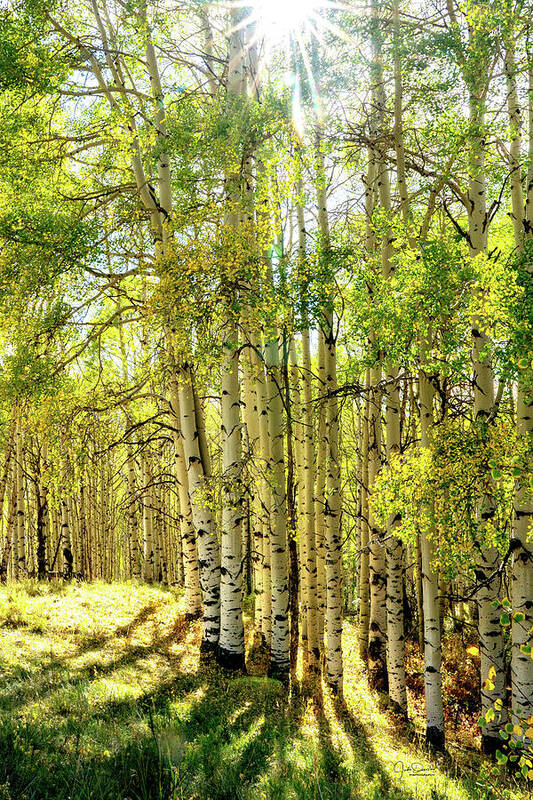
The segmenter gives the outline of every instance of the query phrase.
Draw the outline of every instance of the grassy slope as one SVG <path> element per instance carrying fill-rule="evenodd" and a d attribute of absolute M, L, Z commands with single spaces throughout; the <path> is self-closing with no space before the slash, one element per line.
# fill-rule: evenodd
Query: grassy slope
<path fill-rule="evenodd" d="M 97 800 L 142 799 L 252 800 L 294 798 L 321 800 L 368 798 L 397 800 L 526 797 L 503 786 L 501 776 L 479 776 L 480 762 L 468 773 L 454 765 L 430 760 L 418 744 L 416 729 L 402 728 L 368 690 L 356 654 L 354 628 L 345 623 L 346 703 L 339 707 L 325 690 L 311 699 L 262 676 L 261 656 L 249 659 L 249 676 L 227 676 L 197 659 L 200 625 L 183 623 L 178 596 L 170 590 L 129 584 L 68 586 L 28 584 L 24 587 L 11 585 L 0 589 L 0 800 L 90 798 Z"/>

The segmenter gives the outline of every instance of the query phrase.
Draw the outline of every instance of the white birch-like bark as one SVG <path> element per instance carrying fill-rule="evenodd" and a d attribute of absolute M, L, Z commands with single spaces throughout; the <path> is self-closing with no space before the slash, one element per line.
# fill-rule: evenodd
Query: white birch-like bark
<path fill-rule="evenodd" d="M 178 535 L 182 543 L 182 547 L 185 587 L 185 605 L 187 618 L 195 618 L 202 613 L 202 600 L 199 571 L 198 555 L 189 494 L 188 480 L 180 421 L 179 390 L 175 369 L 171 367 L 170 388 L 174 450 L 174 461 L 179 501 L 179 528 Z"/>
<path fill-rule="evenodd" d="M 305 539 L 305 563 L 303 567 L 303 576 L 307 598 L 306 605 L 307 653 L 305 668 L 309 674 L 318 674 L 320 670 L 320 647 L 318 627 L 317 564 L 315 534 L 314 475 L 315 477 L 314 427 L 312 397 L 310 340 L 309 328 L 305 327 L 302 333 L 302 361 L 303 373 L 302 378 L 304 438 L 303 445 L 302 506 L 302 526 Z"/>
<path fill-rule="evenodd" d="M 370 686 L 381 691 L 388 691 L 388 681 L 386 651 L 387 625 L 386 591 L 387 585 L 385 548 L 382 541 L 383 533 L 379 527 L 370 502 L 369 507 L 369 568 L 370 602 L 368 656 L 368 673 Z M 372 367 L 370 374 L 371 390 L 369 416 L 368 477 L 368 489 L 370 497 L 381 467 L 382 431 L 381 409 L 382 393 L 380 386 L 381 378 L 381 366 Z"/>
<path fill-rule="evenodd" d="M 142 452 L 142 475 L 143 493 L 142 497 L 143 517 L 143 579 L 147 582 L 152 582 L 156 581 L 155 568 L 154 516 L 153 478 L 152 471 L 151 454 L 147 448 Z"/>
<path fill-rule="evenodd" d="M 18 579 L 22 578 L 26 575 L 25 530 L 25 505 L 24 492 L 23 459 L 24 454 L 22 425 L 19 417 L 16 430 L 16 458 L 15 462 L 16 502 L 15 534 L 16 550 L 15 574 Z"/>
<path fill-rule="evenodd" d="M 287 522 L 287 505 L 285 478 L 283 405 L 281 393 L 282 384 L 280 362 L 278 330 L 273 328 L 265 345 L 266 379 L 266 406 L 270 455 L 268 469 L 271 491 L 270 551 L 271 565 L 271 643 L 269 674 L 283 677 L 289 673 L 289 598 L 288 575 Z"/>
<path fill-rule="evenodd" d="M 177 371 L 180 420 L 192 517 L 196 535 L 200 573 L 200 582 L 203 598 L 203 624 L 204 628 L 202 646 L 203 650 L 215 650 L 218 644 L 220 623 L 220 553 L 215 520 L 209 504 L 208 487 L 200 452 L 196 418 L 196 412 L 190 376 L 190 370 L 186 362 L 177 367 Z"/>
<path fill-rule="evenodd" d="M 435 554 L 435 543 L 425 530 L 420 533 L 420 543 L 422 566 L 423 614 L 424 618 L 424 677 L 426 708 L 426 742 L 437 750 L 443 750 L 445 738 L 442 693 L 442 654 L 439 599 L 438 571 L 434 564 Z M 424 371 L 426 345 L 421 345 L 421 358 L 422 362 L 419 378 L 421 449 L 429 447 L 429 436 L 433 423 L 434 388 Z M 426 513 L 431 514 L 430 509 L 426 509 Z"/>
<path fill-rule="evenodd" d="M 533 660 L 527 650 L 532 643 L 533 619 L 533 546 L 529 535 L 533 521 L 533 500 L 528 478 L 533 472 L 530 456 L 526 455 L 526 461 L 522 466 L 522 474 L 517 478 L 514 492 L 512 535 L 510 545 L 513 551 L 511 587 L 511 598 L 513 613 L 511 640 L 511 672 L 513 721 L 518 723 L 533 716 Z M 521 178 L 522 167 L 521 160 L 522 125 L 516 80 L 515 45 L 511 32 L 505 43 L 505 69 L 507 81 L 507 103 L 511 134 L 510 158 L 511 162 L 512 215 L 517 252 L 522 254 L 524 246 L 530 247 L 533 236 L 533 50 L 530 40 L 527 52 L 529 97 L 528 104 L 528 153 L 529 159 L 525 198 Z M 517 385 L 516 423 L 518 437 L 527 444 L 526 454 L 533 452 L 533 402 L 531 398 L 533 383 L 533 373 L 529 364 L 525 370 L 520 370 Z M 530 260 L 526 258 L 522 264 L 533 281 L 533 271 Z M 526 737 L 525 745 L 533 746 L 533 742 L 530 737 Z M 528 32 L 531 37 L 531 24 Z"/>
<path fill-rule="evenodd" d="M 395 526 L 400 522 L 398 518 L 388 519 L 386 556 L 387 572 L 387 627 L 389 695 L 392 701 L 403 714 L 407 715 L 407 698 L 405 676 L 405 664 L 403 598 L 404 569 L 403 564 L 403 542 L 394 534 Z M 391 367 L 388 374 L 389 388 L 386 394 L 386 410 L 387 456 L 388 460 L 400 452 L 400 413 L 397 368 Z"/>
<path fill-rule="evenodd" d="M 260 340 L 258 336 L 253 338 L 253 346 L 250 352 L 252 367 L 254 371 L 258 409 L 260 455 L 258 468 L 260 472 L 259 485 L 261 504 L 261 516 L 260 520 L 262 544 L 262 637 L 264 644 L 269 651 L 272 640 L 272 594 L 271 571 L 271 540 L 274 502 L 270 477 L 271 453 L 271 445 L 268 419 L 267 382 L 263 363 L 258 354 Z"/>
<path fill-rule="evenodd" d="M 218 658 L 221 664 L 232 669 L 244 667 L 244 632 L 242 612 L 243 563 L 242 542 L 242 529 L 244 502 L 242 482 L 242 449 L 241 434 L 238 329 L 232 306 L 238 290 L 230 287 L 227 305 L 227 318 L 223 332 L 221 376 L 222 486 L 222 523 L 220 589 L 221 613 Z M 231 113 L 233 104 L 239 98 L 246 102 L 246 78 L 244 64 L 246 28 L 242 26 L 244 15 L 242 9 L 232 8 L 230 12 L 230 31 L 228 39 L 228 75 L 226 87 L 227 99 Z M 224 217 L 224 225 L 229 236 L 238 238 L 242 232 L 242 175 L 238 173 L 226 176 L 226 207 Z"/>
<path fill-rule="evenodd" d="M 505 664 L 503 634 L 498 610 L 492 606 L 498 595 L 499 587 L 498 580 L 495 576 L 499 562 L 499 553 L 496 547 L 481 544 L 476 567 L 476 579 L 480 585 L 477 595 L 480 660 L 481 702 L 481 712 L 484 716 L 498 698 L 505 704 Z M 472 136 L 469 163 L 469 221 L 470 253 L 474 257 L 486 250 L 488 221 L 486 203 L 486 186 L 483 130 L 484 122 L 484 102 L 472 86 L 470 94 L 470 119 L 478 134 Z M 489 347 L 488 338 L 483 330 L 483 320 L 475 317 L 471 323 L 474 402 L 474 416 L 477 425 L 486 426 L 494 407 L 494 379 L 492 367 L 487 351 Z M 499 733 L 500 724 L 496 718 L 482 727 L 482 748 L 486 753 L 494 752 L 501 744 Z M 481 526 L 492 526 L 496 508 L 490 491 L 481 501 L 478 515 Z M 495 689 L 490 689 L 489 672 L 492 668 L 497 671 L 492 681 Z"/>
<path fill-rule="evenodd" d="M 252 555 L 254 605 L 254 626 L 257 634 L 261 639 L 264 611 L 263 560 L 262 497 L 261 493 L 262 483 L 262 472 L 260 462 L 260 446 L 259 413 L 257 386 L 257 378 L 252 362 L 251 348 L 247 348 L 242 363 L 242 368 L 245 435 L 243 445 L 246 454 L 248 486 L 251 496 L 251 518 L 253 547 Z"/>
<path fill-rule="evenodd" d="M 369 422 L 370 400 L 370 371 L 367 367 L 365 374 L 365 393 L 361 411 L 362 419 L 361 442 L 361 473 L 360 502 L 361 517 L 360 524 L 360 557 L 359 580 L 359 627 L 358 632 L 359 654 L 363 662 L 367 663 L 368 653 L 369 625 L 369 527 L 368 481 L 369 477 Z"/>

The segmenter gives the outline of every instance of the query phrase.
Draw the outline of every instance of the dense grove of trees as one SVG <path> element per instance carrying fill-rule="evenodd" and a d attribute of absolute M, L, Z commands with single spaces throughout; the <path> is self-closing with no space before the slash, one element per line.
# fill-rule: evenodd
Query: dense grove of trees
<path fill-rule="evenodd" d="M 357 615 L 360 651 L 372 687 L 387 693 L 398 712 L 407 715 L 405 640 L 413 636 L 423 650 L 428 743 L 441 750 L 445 744 L 441 665 L 443 635 L 466 626 L 477 631 L 483 750 L 532 771 L 533 679 L 533 26 L 530 0 L 299 2 L 289 11 L 278 3 L 161 3 L 150 0 L 21 0 L 0 13 L 0 285 L 1 365 L 0 578 L 69 578 L 161 582 L 184 587 L 186 614 L 203 619 L 203 644 L 225 668 L 245 667 L 243 599 L 252 594 L 256 645 L 267 648 L 272 676 L 294 673 L 300 645 L 304 678 L 311 683 L 322 673 L 335 694 L 343 691 L 342 620 L 346 613 Z"/>

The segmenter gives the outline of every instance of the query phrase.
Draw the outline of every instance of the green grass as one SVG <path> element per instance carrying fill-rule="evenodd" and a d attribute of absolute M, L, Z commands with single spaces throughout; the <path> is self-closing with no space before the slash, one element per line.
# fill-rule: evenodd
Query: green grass
<path fill-rule="evenodd" d="M 418 743 L 418 727 L 401 727 L 375 694 L 369 693 L 356 652 L 354 627 L 345 623 L 346 703 L 336 703 L 322 686 L 312 696 L 263 676 L 264 658 L 259 653 L 250 657 L 248 676 L 225 675 L 198 657 L 200 624 L 184 622 L 179 596 L 171 590 L 130 584 L 66 586 L 31 583 L 0 588 L 0 800 L 89 800 L 252 800 L 301 798 L 305 800 L 382 800 L 514 798 L 525 797 L 478 759 L 467 769 L 473 755 L 454 761 L 432 760 Z"/>

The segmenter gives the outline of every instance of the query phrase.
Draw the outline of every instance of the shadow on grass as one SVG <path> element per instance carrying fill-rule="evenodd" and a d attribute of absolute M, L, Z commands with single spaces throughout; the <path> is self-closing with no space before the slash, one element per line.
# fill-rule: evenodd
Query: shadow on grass
<path fill-rule="evenodd" d="M 334 720 L 326 714 L 320 686 L 311 698 L 296 685 L 290 688 L 263 676 L 226 674 L 209 660 L 199 662 L 196 670 L 183 662 L 198 645 L 199 624 L 189 625 L 181 617 L 163 632 L 154 624 L 150 640 L 140 645 L 128 640 L 137 627 L 148 624 L 158 607 L 150 603 L 128 624 L 117 628 L 111 635 L 85 638 L 69 655 L 55 656 L 43 666 L 38 657 L 27 654 L 26 678 L 0 696 L 0 800 L 252 800 L 382 800 L 415 800 L 413 793 L 390 779 L 355 715 L 342 703 L 334 704 L 336 722 L 351 744 L 352 760 L 347 759 L 332 728 Z M 137 682 L 160 661 L 165 666 L 155 686 L 132 696 L 120 689 L 92 704 L 88 698 L 95 682 Z M 95 656 L 90 664 L 76 665 L 76 659 L 94 650 Z M 120 638 L 121 652 L 108 654 L 104 648 Z M 128 669 L 126 678 L 119 672 Z"/>

